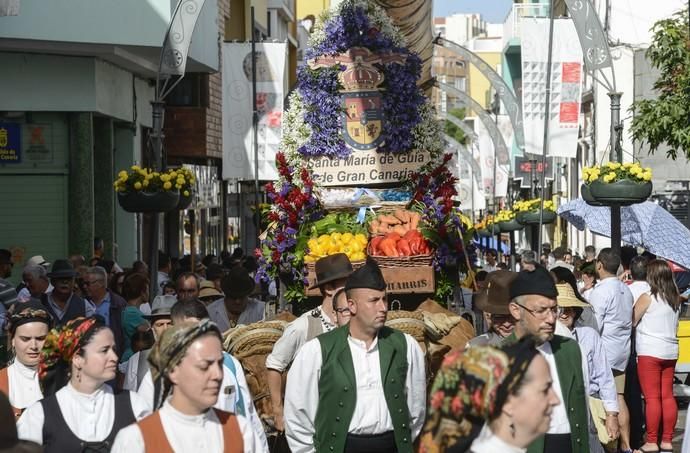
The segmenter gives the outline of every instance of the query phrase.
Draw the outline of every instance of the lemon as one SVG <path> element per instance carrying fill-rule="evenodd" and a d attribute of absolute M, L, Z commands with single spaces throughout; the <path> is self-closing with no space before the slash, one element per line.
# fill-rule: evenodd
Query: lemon
<path fill-rule="evenodd" d="M 318 241 L 320 244 L 324 244 L 328 242 L 330 240 L 330 236 L 326 234 L 324 234 L 318 237 Z"/>
<path fill-rule="evenodd" d="M 363 246 L 363 247 L 367 245 L 368 241 L 368 240 L 365 234 L 361 233 L 359 233 L 355 235 L 355 240 Z"/>
<path fill-rule="evenodd" d="M 310 250 L 310 254 L 316 256 L 322 256 L 323 254 L 323 250 L 322 246 L 317 244 L 317 245 L 313 247 L 311 245 L 309 248 Z"/>
<path fill-rule="evenodd" d="M 340 238 L 343 243 L 346 244 L 352 241 L 354 237 L 352 233 L 348 232 L 342 234 L 341 238 Z"/>
<path fill-rule="evenodd" d="M 331 233 L 331 239 L 336 239 L 334 240 L 338 241 L 343 237 L 342 233 Z"/>
<path fill-rule="evenodd" d="M 362 261 L 366 259 L 366 255 L 362 252 L 361 252 L 352 253 L 352 254 L 350 258 L 351 261 Z"/>
<path fill-rule="evenodd" d="M 360 252 L 364 251 L 364 246 L 359 242 L 355 240 L 349 244 L 349 247 L 352 252 Z"/>
<path fill-rule="evenodd" d="M 310 250 L 314 250 L 317 246 L 318 248 L 319 243 L 317 239 L 316 239 L 313 238 L 308 241 L 308 246 Z"/>

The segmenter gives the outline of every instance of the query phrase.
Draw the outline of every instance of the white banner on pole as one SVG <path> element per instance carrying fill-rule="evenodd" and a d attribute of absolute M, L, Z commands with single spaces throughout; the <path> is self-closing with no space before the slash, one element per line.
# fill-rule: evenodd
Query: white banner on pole
<path fill-rule="evenodd" d="M 551 98 L 549 110 L 549 155 L 572 158 L 576 157 L 581 98 L 583 57 L 575 26 L 571 19 L 555 19 L 554 25 L 551 87 Z M 540 155 L 543 151 L 546 80 L 548 49 L 549 19 L 539 18 L 523 18 L 521 23 L 522 69 L 522 103 L 525 138 L 525 152 Z"/>
<path fill-rule="evenodd" d="M 507 193 L 510 166 L 510 162 L 498 162 L 494 174 L 494 162 L 495 150 L 494 145 L 488 131 L 481 121 L 475 121 L 475 131 L 478 137 L 479 154 L 479 158 L 481 173 L 482 189 L 486 196 L 505 197 Z M 509 125 L 509 118 L 502 114 L 499 118 L 499 130 L 502 121 L 506 121 Z"/>
<path fill-rule="evenodd" d="M 254 180 L 254 154 L 252 122 L 252 76 L 251 43 L 223 43 L 222 89 L 223 179 Z M 283 108 L 283 100 L 286 88 L 287 43 L 256 43 L 257 108 L 259 113 L 258 132 L 258 176 L 260 180 L 276 180 L 278 176 L 275 166 L 275 157 L 281 138 L 281 128 Z"/>

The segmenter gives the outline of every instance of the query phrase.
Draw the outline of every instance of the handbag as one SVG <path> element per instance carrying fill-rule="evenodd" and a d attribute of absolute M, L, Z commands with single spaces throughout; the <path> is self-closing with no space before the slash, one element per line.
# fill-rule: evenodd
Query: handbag
<path fill-rule="evenodd" d="M 601 443 L 607 447 L 611 446 L 615 447 L 616 440 L 611 438 L 606 428 L 605 420 L 607 416 L 605 408 L 601 399 L 589 395 L 589 404 L 591 416 L 597 431 L 598 438 Z"/>

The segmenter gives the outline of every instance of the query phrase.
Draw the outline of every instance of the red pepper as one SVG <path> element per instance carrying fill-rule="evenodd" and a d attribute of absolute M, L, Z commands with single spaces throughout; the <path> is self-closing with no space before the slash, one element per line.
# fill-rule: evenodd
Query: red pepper
<path fill-rule="evenodd" d="M 396 242 L 391 238 L 387 237 L 383 240 L 382 240 L 379 246 L 380 251 L 387 257 L 395 257 L 399 256 L 398 251 L 396 248 Z"/>
<path fill-rule="evenodd" d="M 374 236 L 370 241 L 370 251 L 371 255 L 375 255 L 373 256 L 379 255 L 379 249 L 380 243 L 383 239 L 385 237 L 381 236 Z"/>
<path fill-rule="evenodd" d="M 396 247 L 399 252 L 401 256 L 411 256 L 412 254 L 410 244 L 407 240 L 403 239 L 401 239 L 396 243 Z"/>

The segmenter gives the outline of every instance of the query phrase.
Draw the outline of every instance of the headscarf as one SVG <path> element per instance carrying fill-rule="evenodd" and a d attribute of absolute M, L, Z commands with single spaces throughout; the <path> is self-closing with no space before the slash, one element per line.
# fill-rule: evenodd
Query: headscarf
<path fill-rule="evenodd" d="M 463 351 L 451 352 L 446 356 L 436 377 L 431 391 L 427 422 L 423 430 L 420 448 L 420 453 L 430 453 L 441 452 L 452 446 L 460 447 L 459 451 L 466 451 L 485 423 L 498 417 L 508 397 L 518 389 L 533 358 L 538 354 L 535 339 L 530 336 L 522 339 L 516 343 L 499 349 L 489 346 L 475 346 Z"/>
<path fill-rule="evenodd" d="M 155 389 L 155 409 L 158 409 L 169 394 L 172 384 L 168 378 L 169 374 L 183 359 L 189 346 L 197 339 L 204 335 L 211 333 L 222 339 L 221 333 L 216 324 L 207 319 L 205 319 L 198 323 L 184 323 L 173 326 L 165 330 L 154 346 L 148 358 Z"/>
<path fill-rule="evenodd" d="M 33 322 L 41 322 L 46 324 L 50 328 L 52 321 L 48 312 L 37 299 L 30 299 L 28 302 L 14 305 L 15 311 L 10 313 L 9 316 L 8 330 L 11 335 L 15 333 L 17 328 L 22 325 Z"/>
<path fill-rule="evenodd" d="M 90 331 L 103 325 L 96 317 L 89 318 L 79 317 L 69 321 L 61 327 L 53 328 L 47 336 L 40 356 L 38 375 L 44 389 L 44 397 L 47 390 L 50 395 L 52 391 L 56 391 L 66 383 L 66 376 L 61 376 L 71 371 L 71 361 L 74 355 L 80 351 L 84 344 L 84 339 Z M 52 387 L 53 382 L 56 388 L 50 389 L 45 386 Z"/>

